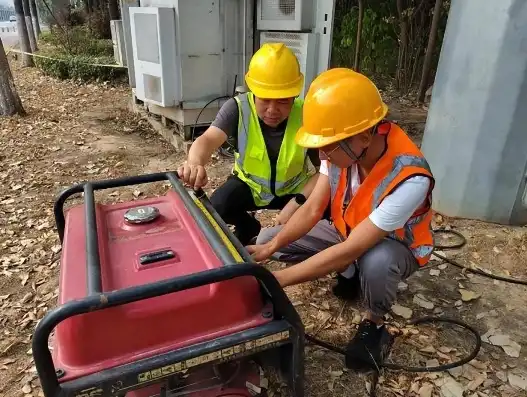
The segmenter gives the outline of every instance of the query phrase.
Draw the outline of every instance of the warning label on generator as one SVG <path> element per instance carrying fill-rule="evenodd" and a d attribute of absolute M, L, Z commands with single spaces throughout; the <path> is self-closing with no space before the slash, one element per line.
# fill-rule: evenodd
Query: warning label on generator
<path fill-rule="evenodd" d="M 230 361 L 239 357 L 248 355 L 263 350 L 268 349 L 281 342 L 289 339 L 290 335 L 289 330 L 270 335 L 254 340 L 249 341 L 195 357 L 138 374 L 138 383 L 144 383 L 159 378 L 166 377 L 179 372 L 183 372 L 191 368 L 207 363 L 215 361 Z"/>

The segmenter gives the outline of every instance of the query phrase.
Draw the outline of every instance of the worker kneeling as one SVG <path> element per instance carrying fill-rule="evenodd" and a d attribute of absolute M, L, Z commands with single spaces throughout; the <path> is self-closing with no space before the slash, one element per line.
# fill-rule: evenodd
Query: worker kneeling
<path fill-rule="evenodd" d="M 315 185 L 318 174 L 309 175 L 308 157 L 317 169 L 320 162 L 317 149 L 307 149 L 295 143 L 295 136 L 302 123 L 302 100 L 296 97 L 300 94 L 304 81 L 297 58 L 291 50 L 281 43 L 265 44 L 256 52 L 251 60 L 245 81 L 251 92 L 239 95 L 224 104 L 211 125 L 191 146 L 186 163 L 177 171 L 182 180 L 197 189 L 206 185 L 208 178 L 204 167 L 210 160 L 213 153 L 231 137 L 235 140 L 235 161 L 233 173 L 210 197 L 212 205 L 225 222 L 235 226 L 235 234 L 244 246 L 257 236 L 261 229 L 261 223 L 247 212 L 262 209 L 282 210 L 276 220 L 277 224 L 284 224 L 306 199 Z"/>
<path fill-rule="evenodd" d="M 341 298 L 354 300 L 362 296 L 369 311 L 348 347 L 347 365 L 351 367 L 373 366 L 373 359 L 378 363 L 384 358 L 386 333 L 383 318 L 394 303 L 399 282 L 427 263 L 433 250 L 431 198 L 434 180 L 427 162 L 418 148 L 400 127 L 384 119 L 388 110 L 374 84 L 365 76 L 348 69 L 336 68 L 324 72 L 314 80 L 305 99 L 303 124 L 295 140 L 305 148 L 320 148 L 322 160 L 319 179 L 307 202 L 301 206 L 284 226 L 278 226 L 261 230 L 256 244 L 247 247 L 258 262 L 270 257 L 285 262 L 301 262 L 273 273 L 283 287 L 317 279 L 337 271 L 337 282 L 333 289 L 334 294 Z M 331 222 L 323 219 L 323 213 L 329 203 L 331 210 Z"/>

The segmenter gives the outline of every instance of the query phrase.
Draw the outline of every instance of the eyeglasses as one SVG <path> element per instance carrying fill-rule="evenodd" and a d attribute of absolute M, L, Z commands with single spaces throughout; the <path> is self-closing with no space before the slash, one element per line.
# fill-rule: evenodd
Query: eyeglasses
<path fill-rule="evenodd" d="M 327 152 L 322 149 L 321 150 L 328 159 L 330 159 L 331 156 L 333 152 L 334 152 L 340 148 L 340 147 L 338 144 L 337 146 L 333 148 L 333 149 L 328 152 Z"/>

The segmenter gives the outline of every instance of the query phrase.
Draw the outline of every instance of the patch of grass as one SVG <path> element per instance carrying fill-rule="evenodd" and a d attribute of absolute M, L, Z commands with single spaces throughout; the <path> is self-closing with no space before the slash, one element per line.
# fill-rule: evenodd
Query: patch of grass
<path fill-rule="evenodd" d="M 61 79 L 71 79 L 85 81 L 124 81 L 127 76 L 127 69 L 94 65 L 94 64 L 103 65 L 111 65 L 115 64 L 113 57 L 106 56 L 70 55 L 51 50 L 43 50 L 38 53 L 54 59 L 35 57 L 36 66 L 40 68 L 45 74 Z"/>
<path fill-rule="evenodd" d="M 111 40 L 100 38 L 93 34 L 88 25 L 81 25 L 65 28 L 64 30 L 57 28 L 52 32 L 43 32 L 40 37 L 41 41 L 58 49 L 65 53 L 72 55 L 107 56 L 113 56 L 113 45 Z"/>
<path fill-rule="evenodd" d="M 93 64 L 115 65 L 113 54 L 113 45 L 111 40 L 101 39 L 94 36 L 87 25 L 69 27 L 64 30 L 57 29 L 53 32 L 43 32 L 40 38 L 42 45 L 38 54 L 49 57 L 54 59 L 35 57 L 35 64 L 48 75 L 61 79 L 71 79 L 85 81 L 124 81 L 127 76 L 127 68 L 97 66 Z"/>

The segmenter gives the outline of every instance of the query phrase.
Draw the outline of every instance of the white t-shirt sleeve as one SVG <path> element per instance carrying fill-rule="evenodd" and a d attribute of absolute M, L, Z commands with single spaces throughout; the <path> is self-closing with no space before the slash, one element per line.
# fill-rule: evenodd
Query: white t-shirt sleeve
<path fill-rule="evenodd" d="M 320 168 L 319 169 L 319 173 L 323 175 L 329 176 L 328 161 L 326 160 L 321 160 Z"/>
<path fill-rule="evenodd" d="M 387 232 L 391 232 L 404 226 L 413 213 L 419 208 L 426 198 L 430 184 L 430 179 L 423 176 L 415 176 L 402 183 L 396 190 L 386 197 L 376 209 L 370 214 L 369 219 L 379 228 Z"/>

